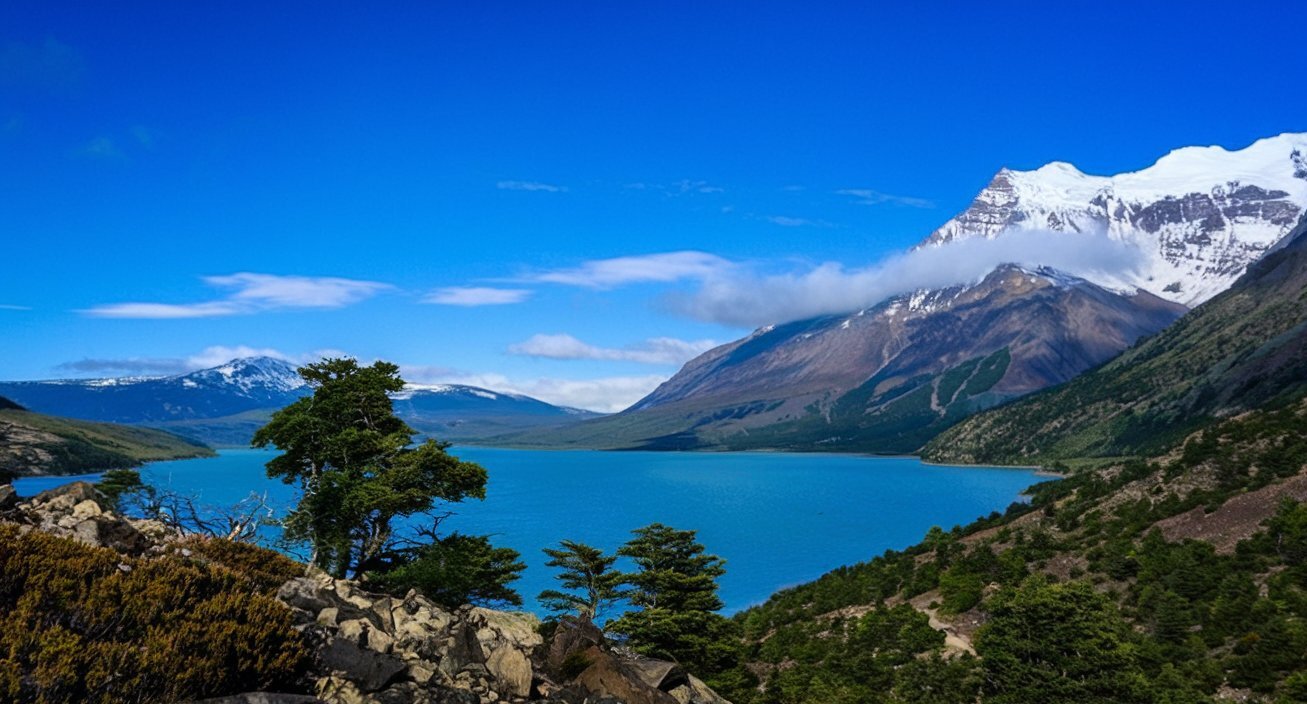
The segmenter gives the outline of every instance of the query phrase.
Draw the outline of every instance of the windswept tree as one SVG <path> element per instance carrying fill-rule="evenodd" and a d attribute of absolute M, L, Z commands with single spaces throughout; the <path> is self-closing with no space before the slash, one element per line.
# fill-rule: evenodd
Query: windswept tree
<path fill-rule="evenodd" d="M 624 597 L 621 587 L 624 575 L 612 569 L 616 555 L 606 555 L 599 549 L 585 544 L 563 539 L 557 548 L 546 548 L 542 550 L 551 558 L 546 564 L 561 570 L 555 577 L 566 591 L 546 590 L 539 594 L 538 599 L 548 610 L 561 614 L 575 614 L 586 619 L 593 620 L 602 615 Z"/>
<path fill-rule="evenodd" d="M 477 464 L 462 461 L 446 452 L 448 444 L 430 440 L 414 445 L 415 431 L 394 414 L 389 394 L 404 388 L 396 365 L 379 361 L 366 367 L 349 358 L 337 358 L 306 365 L 298 370 L 314 392 L 275 413 L 269 423 L 256 432 L 252 443 L 258 447 L 274 447 L 282 452 L 266 464 L 269 476 L 300 487 L 303 495 L 284 523 L 287 537 L 308 542 L 312 550 L 311 563 L 338 577 L 362 577 L 375 570 L 392 569 L 411 561 L 416 551 L 429 544 L 440 519 L 443 503 L 485 497 L 486 471 Z"/>

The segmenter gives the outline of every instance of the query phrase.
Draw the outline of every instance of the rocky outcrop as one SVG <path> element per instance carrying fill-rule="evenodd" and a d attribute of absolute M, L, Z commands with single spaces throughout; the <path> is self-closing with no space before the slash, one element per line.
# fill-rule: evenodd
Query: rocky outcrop
<path fill-rule="evenodd" d="M 9 522 L 18 524 L 23 531 L 34 529 L 72 539 L 94 547 L 106 547 L 127 555 L 138 556 L 158 549 L 165 541 L 180 536 L 160 522 L 151 520 L 131 520 L 113 513 L 111 503 L 89 482 L 74 482 L 42 493 L 26 501 L 18 501 L 11 487 L 0 487 L 0 515 Z"/>
<path fill-rule="evenodd" d="M 674 663 L 642 658 L 612 649 L 599 629 L 587 621 L 564 620 L 548 644 L 540 633 L 540 621 L 532 614 L 494 610 L 469 605 L 447 610 L 412 590 L 402 598 L 366 591 L 357 583 L 313 571 L 282 584 L 276 598 L 295 613 L 296 626 L 314 652 L 314 665 L 301 693 L 252 692 L 207 700 L 204 704 L 469 704 L 730 704 Z M 8 486 L 0 486 L 0 521 L 17 524 L 22 531 L 37 530 L 133 556 L 190 555 L 189 549 L 172 543 L 183 536 L 156 521 L 127 519 L 114 513 L 109 501 L 89 482 L 75 482 L 21 501 Z"/>
<path fill-rule="evenodd" d="M 587 621 L 564 620 L 547 646 L 539 632 L 540 620 L 527 613 L 499 611 L 467 605 L 447 611 L 414 591 L 400 598 L 365 592 L 353 582 L 318 574 L 286 582 L 277 597 L 297 613 L 304 633 L 318 646 L 318 672 L 313 689 L 322 701 L 344 704 L 431 703 L 547 702 L 565 704 L 730 704 L 674 663 L 620 654 L 608 646 L 601 631 Z"/>

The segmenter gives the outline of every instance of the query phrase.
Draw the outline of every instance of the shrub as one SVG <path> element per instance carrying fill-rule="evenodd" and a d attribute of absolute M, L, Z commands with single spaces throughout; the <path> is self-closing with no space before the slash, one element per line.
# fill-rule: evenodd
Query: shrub
<path fill-rule="evenodd" d="M 223 539 L 198 536 L 191 536 L 177 543 L 178 548 L 190 551 L 191 558 L 200 562 L 224 568 L 249 584 L 259 594 L 273 595 L 282 584 L 304 574 L 304 566 L 279 553 L 247 543 L 241 543 Z"/>
<path fill-rule="evenodd" d="M 296 691 L 309 664 L 309 654 L 284 607 L 226 569 L 175 558 L 137 559 L 34 531 L 23 535 L 11 526 L 0 526 L 0 700 L 37 703 L 183 701 L 253 690 Z"/>

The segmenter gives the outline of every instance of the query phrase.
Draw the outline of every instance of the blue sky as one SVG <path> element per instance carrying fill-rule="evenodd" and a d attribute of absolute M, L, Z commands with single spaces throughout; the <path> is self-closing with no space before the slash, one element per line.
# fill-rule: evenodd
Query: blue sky
<path fill-rule="evenodd" d="M 1090 174 L 1142 169 L 1170 149 L 1195 143 L 1242 147 L 1262 136 L 1307 129 L 1307 102 L 1298 83 L 1307 70 L 1300 43 L 1307 12 L 1301 3 L 894 3 L 416 3 L 386 7 L 315 3 L 75 3 L 14 1 L 0 8 L 0 378 L 164 373 L 259 349 L 301 360 L 326 349 L 397 361 L 415 381 L 459 380 L 534 393 L 549 400 L 610 410 L 634 399 L 706 345 L 735 338 L 766 319 L 748 311 L 708 315 L 687 304 L 721 270 L 803 272 L 824 263 L 864 267 L 914 244 L 962 208 L 998 169 L 1068 160 Z"/>

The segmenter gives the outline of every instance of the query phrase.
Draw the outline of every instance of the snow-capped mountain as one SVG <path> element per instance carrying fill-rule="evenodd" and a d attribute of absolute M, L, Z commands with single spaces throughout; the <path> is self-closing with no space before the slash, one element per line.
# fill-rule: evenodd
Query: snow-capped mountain
<path fill-rule="evenodd" d="M 212 445 L 245 445 L 272 412 L 312 392 L 290 362 L 268 357 L 236 359 L 215 367 L 172 376 L 9 382 L 0 382 L 0 395 L 37 412 L 80 419 L 162 427 Z M 499 433 L 581 420 L 598 415 L 587 411 L 555 406 L 529 397 L 462 385 L 409 386 L 393 396 L 397 413 L 418 430 L 444 439 L 463 440 L 476 439 Z"/>
<path fill-rule="evenodd" d="M 258 409 L 278 408 L 292 402 L 307 392 L 307 386 L 289 362 L 267 357 L 253 357 L 233 360 L 220 366 L 172 376 L 95 379 L 71 379 L 23 382 L 0 382 L 0 393 L 33 410 L 73 418 L 134 424 L 156 424 L 173 421 L 220 418 Z"/>
<path fill-rule="evenodd" d="M 1055 232 L 1105 232 L 1109 237 L 1138 247 L 1145 257 L 1140 269 L 1098 282 L 1111 286 L 1135 286 L 1192 307 L 1225 289 L 1253 262 L 1285 236 L 1307 208 L 1307 134 L 1284 134 L 1260 140 L 1242 150 L 1230 151 L 1218 146 L 1182 148 L 1171 152 L 1146 169 L 1112 176 L 1087 175 L 1066 162 L 1054 162 L 1032 171 L 1001 170 L 963 213 L 948 221 L 921 244 L 927 247 L 969 237 L 994 238 L 1015 230 L 1045 230 Z"/>
<path fill-rule="evenodd" d="M 864 310 L 765 327 L 742 339 L 714 349 L 688 362 L 678 373 L 629 410 L 534 439 L 534 443 L 588 447 L 836 449 L 910 452 L 943 428 L 981 408 L 1067 380 L 1115 356 L 1142 336 L 1164 329 L 1184 312 L 1184 307 L 1141 290 L 1125 294 L 1058 271 L 1004 264 L 977 282 L 901 295 Z"/>

